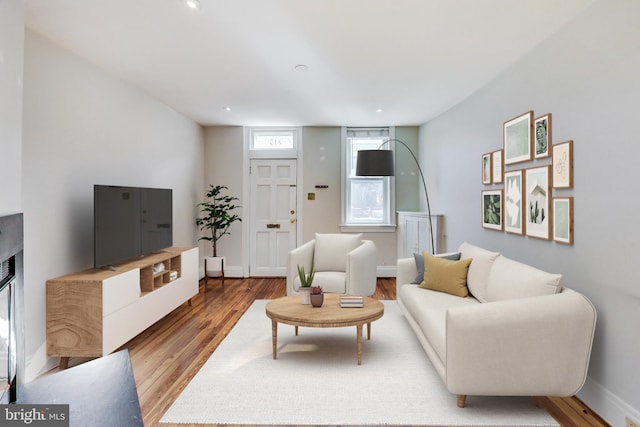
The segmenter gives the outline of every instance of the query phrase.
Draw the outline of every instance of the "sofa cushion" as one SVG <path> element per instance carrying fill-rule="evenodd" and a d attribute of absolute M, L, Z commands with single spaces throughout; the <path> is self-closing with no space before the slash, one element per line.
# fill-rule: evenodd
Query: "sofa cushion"
<path fill-rule="evenodd" d="M 459 248 L 461 255 L 461 259 L 466 259 L 470 258 L 473 260 L 469 268 L 467 279 L 467 286 L 472 296 L 482 302 L 487 302 L 486 292 L 489 281 L 489 276 L 495 259 L 499 256 L 499 252 L 492 252 L 468 243 L 464 241 Z"/>
<path fill-rule="evenodd" d="M 347 254 L 360 245 L 362 240 L 362 234 L 324 234 L 316 233 L 315 237 L 314 260 L 314 267 L 315 271 L 338 271 L 342 272 L 346 271 L 346 260 Z"/>
<path fill-rule="evenodd" d="M 416 284 L 420 284 L 425 279 L 423 278 L 424 272 L 424 260 L 423 253 L 414 253 L 414 257 L 418 273 L 415 278 L 411 283 Z M 434 256 L 454 261 L 460 260 L 461 252 L 450 252 L 448 253 L 437 254 Z"/>
<path fill-rule="evenodd" d="M 467 286 L 467 275 L 469 267 L 472 261 L 471 259 L 456 261 L 449 260 L 433 256 L 423 251 L 424 264 L 425 266 L 424 281 L 418 286 L 421 288 L 434 290 L 447 293 L 461 297 L 467 297 L 469 293 Z"/>
<path fill-rule="evenodd" d="M 528 265 L 512 260 L 501 255 L 495 261 L 489 277 L 489 283 L 486 296 L 488 302 L 545 295 L 554 294 L 561 291 L 561 274 L 556 274 L 548 273 Z"/>
<path fill-rule="evenodd" d="M 415 285 L 407 284 L 400 288 L 400 299 L 407 310 L 418 325 L 425 336 L 437 354 L 443 364 L 446 364 L 446 314 L 448 309 L 452 307 L 471 306 L 479 304 L 478 301 L 472 298 L 460 298 L 446 293 L 425 289 L 421 289 Z"/>

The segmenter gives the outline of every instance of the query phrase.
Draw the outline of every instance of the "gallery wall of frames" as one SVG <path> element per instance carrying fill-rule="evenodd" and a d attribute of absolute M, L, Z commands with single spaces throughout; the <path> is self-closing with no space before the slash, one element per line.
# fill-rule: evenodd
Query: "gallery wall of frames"
<path fill-rule="evenodd" d="M 558 194 L 556 190 L 573 189 L 573 140 L 552 143 L 552 115 L 548 113 L 534 119 L 534 111 L 529 111 L 503 123 L 503 145 L 501 149 L 482 155 L 482 183 L 492 187 L 482 190 L 482 226 L 488 229 L 548 240 L 571 245 L 574 241 L 573 212 L 574 208 L 573 197 Z"/>

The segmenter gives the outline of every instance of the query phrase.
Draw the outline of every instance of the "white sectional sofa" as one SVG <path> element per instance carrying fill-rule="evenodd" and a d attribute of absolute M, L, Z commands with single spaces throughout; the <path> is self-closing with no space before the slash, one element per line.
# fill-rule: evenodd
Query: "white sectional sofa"
<path fill-rule="evenodd" d="M 421 279 L 415 258 L 399 259 L 397 265 L 397 302 L 449 391 L 458 396 L 458 407 L 465 407 L 466 395 L 551 396 L 572 396 L 580 390 L 586 379 L 596 321 L 596 312 L 590 301 L 581 294 L 561 285 L 561 276 L 545 272 L 465 242 L 459 248 L 459 260 L 471 259 L 466 276 L 469 296 L 465 297 L 456 296 L 445 292 L 422 288 L 416 282 Z M 428 267 L 423 276 L 431 278 Z M 455 259 L 458 253 L 447 254 Z"/>

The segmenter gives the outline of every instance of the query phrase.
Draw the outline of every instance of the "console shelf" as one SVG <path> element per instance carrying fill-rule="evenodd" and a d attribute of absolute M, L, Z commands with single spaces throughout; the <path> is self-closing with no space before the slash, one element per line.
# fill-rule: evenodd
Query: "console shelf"
<path fill-rule="evenodd" d="M 183 303 L 189 300 L 198 293 L 198 248 L 170 247 L 166 251 L 115 265 L 115 270 L 90 269 L 56 278 L 47 281 L 47 356 L 60 357 L 61 367 L 65 367 L 69 357 L 98 357 L 111 353 Z"/>

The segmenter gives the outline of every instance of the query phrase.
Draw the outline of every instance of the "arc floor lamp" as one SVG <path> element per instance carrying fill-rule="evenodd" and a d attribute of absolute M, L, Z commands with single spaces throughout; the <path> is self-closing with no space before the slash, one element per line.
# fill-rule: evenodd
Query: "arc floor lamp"
<path fill-rule="evenodd" d="M 357 176 L 395 176 L 395 170 L 394 152 L 389 149 L 383 150 L 382 147 L 392 142 L 400 144 L 406 148 L 413 158 L 417 165 L 425 192 L 431 244 L 431 253 L 435 254 L 434 240 L 431 213 L 428 192 L 423 172 L 415 155 L 406 143 L 398 139 L 389 139 L 381 144 L 376 150 L 359 150 L 357 154 L 356 173 Z"/>

